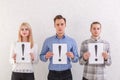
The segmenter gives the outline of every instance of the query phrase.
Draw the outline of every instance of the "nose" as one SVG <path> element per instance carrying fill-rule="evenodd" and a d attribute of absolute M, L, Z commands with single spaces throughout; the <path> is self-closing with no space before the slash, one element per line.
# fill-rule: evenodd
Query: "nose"
<path fill-rule="evenodd" d="M 58 28 L 62 28 L 62 25 L 59 25 Z"/>

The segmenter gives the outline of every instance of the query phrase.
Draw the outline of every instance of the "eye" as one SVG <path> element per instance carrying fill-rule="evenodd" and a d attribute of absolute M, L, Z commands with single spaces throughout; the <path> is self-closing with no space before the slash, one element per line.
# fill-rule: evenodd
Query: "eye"
<path fill-rule="evenodd" d="M 62 26 L 65 24 L 61 23 L 61 27 Z"/>
<path fill-rule="evenodd" d="M 93 30 L 96 30 L 96 28 L 93 28 Z"/>
<path fill-rule="evenodd" d="M 28 31 L 30 29 L 27 28 L 24 30 Z"/>
<path fill-rule="evenodd" d="M 100 28 L 97 28 L 97 30 L 100 30 Z"/>
<path fill-rule="evenodd" d="M 56 25 L 59 26 L 59 24 Z"/>
<path fill-rule="evenodd" d="M 23 27 L 21 30 L 22 31 L 24 31 Z"/>

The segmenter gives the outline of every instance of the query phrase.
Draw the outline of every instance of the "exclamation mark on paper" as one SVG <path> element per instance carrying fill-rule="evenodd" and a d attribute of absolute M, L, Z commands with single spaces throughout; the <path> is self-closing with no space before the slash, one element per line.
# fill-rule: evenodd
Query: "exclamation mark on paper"
<path fill-rule="evenodd" d="M 25 46 L 26 45 L 22 44 L 22 60 L 24 60 L 24 50 Z"/>
<path fill-rule="evenodd" d="M 61 45 L 58 46 L 59 54 L 59 61 L 61 61 Z"/>
<path fill-rule="evenodd" d="M 96 55 L 95 61 L 99 60 L 97 58 L 97 45 L 95 45 L 95 57 Z"/>

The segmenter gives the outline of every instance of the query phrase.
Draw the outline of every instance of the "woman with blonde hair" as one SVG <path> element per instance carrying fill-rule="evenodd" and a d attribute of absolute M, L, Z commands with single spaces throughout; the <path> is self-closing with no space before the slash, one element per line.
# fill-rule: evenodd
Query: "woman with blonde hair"
<path fill-rule="evenodd" d="M 12 73 L 11 80 L 35 80 L 34 75 L 33 64 L 38 62 L 38 53 L 37 49 L 38 51 L 37 47 L 38 48 L 36 44 L 35 45 L 33 41 L 32 30 L 30 24 L 29 24 L 25 22 L 23 22 L 20 26 L 18 33 L 18 41 L 13 44 L 11 51 L 10 57 L 10 61 L 13 67 L 12 69 Z M 30 57 L 30 62 L 24 62 L 24 58 L 22 58 L 23 60 L 23 62 L 19 62 L 17 61 L 17 57 L 20 57 L 18 53 L 21 53 L 18 51 L 17 44 L 20 43 L 28 43 L 30 44 L 29 48 L 30 47 L 28 56 Z"/>

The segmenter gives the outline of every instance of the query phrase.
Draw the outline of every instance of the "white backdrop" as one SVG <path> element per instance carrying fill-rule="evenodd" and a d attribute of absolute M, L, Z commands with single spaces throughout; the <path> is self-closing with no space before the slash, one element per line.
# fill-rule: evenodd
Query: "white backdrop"
<path fill-rule="evenodd" d="M 67 18 L 67 23 L 66 34 L 67 34 L 75 39 L 78 45 L 78 46 L 80 50 L 80 45 L 82 41 L 89 38 L 90 36 L 89 27 L 92 21 L 98 21 L 102 23 L 102 32 L 101 36 L 103 37 L 111 43 L 111 47 L 112 65 L 109 67 L 107 67 L 108 80 L 120 80 L 120 65 L 119 61 L 120 57 L 120 36 L 119 38 L 120 30 L 120 2 L 119 0 L 0 0 L 0 80 L 10 80 L 11 72 L 11 66 L 9 62 L 9 56 L 11 43 L 16 41 L 17 39 L 17 32 L 20 24 L 25 21 L 31 24 L 33 30 L 33 34 L 35 42 L 38 44 L 39 48 L 39 53 L 40 51 L 43 43 L 46 37 L 48 37 L 55 34 L 55 31 L 53 23 L 53 19 L 56 15 L 60 14 Z M 35 67 L 35 76 L 36 80 L 47 80 L 48 68 L 48 62 L 46 63 L 39 61 L 39 62 Z M 73 66 L 72 71 L 74 80 L 81 80 L 82 76 L 83 66 L 79 65 L 79 63 L 74 63 Z"/>

